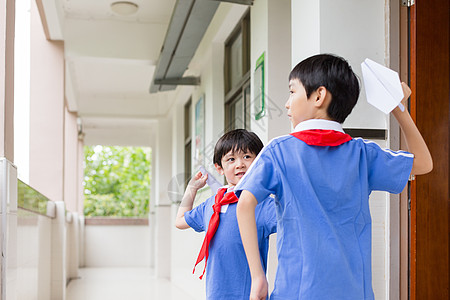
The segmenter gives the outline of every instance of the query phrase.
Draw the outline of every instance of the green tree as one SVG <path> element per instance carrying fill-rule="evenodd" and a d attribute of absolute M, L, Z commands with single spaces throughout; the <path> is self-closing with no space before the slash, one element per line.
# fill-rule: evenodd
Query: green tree
<path fill-rule="evenodd" d="M 131 147 L 85 146 L 84 193 L 85 197 L 84 206 L 84 215 L 89 216 L 141 217 L 147 216 L 149 207 L 150 187 L 151 153 L 151 148 Z"/>

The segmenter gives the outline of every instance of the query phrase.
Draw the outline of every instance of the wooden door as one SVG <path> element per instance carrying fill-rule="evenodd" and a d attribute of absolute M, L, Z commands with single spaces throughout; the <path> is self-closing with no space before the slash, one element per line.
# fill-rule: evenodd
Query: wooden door
<path fill-rule="evenodd" d="M 431 152 L 434 164 L 434 169 L 430 174 L 419 176 L 412 182 L 411 189 L 409 290 L 410 300 L 434 299 L 450 300 L 449 289 L 449 192 L 449 124 L 450 46 L 450 0 L 416 0 L 414 5 L 410 9 L 410 51 L 409 55 L 410 83 L 413 92 L 411 99 L 411 113 Z"/>

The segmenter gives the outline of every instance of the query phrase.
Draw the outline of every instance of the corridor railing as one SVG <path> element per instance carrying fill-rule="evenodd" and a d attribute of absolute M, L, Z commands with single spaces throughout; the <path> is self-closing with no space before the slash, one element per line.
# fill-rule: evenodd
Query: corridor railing
<path fill-rule="evenodd" d="M 79 247 L 84 224 L 84 218 L 75 212 L 67 212 L 63 201 L 53 201 L 32 187 L 17 178 L 17 168 L 5 158 L 0 157 L 0 246 L 2 253 L 0 260 L 0 284 L 1 290 L 0 299 L 14 299 L 18 300 L 41 299 L 51 299 L 64 300 L 66 296 L 66 287 L 69 278 L 78 277 L 79 255 L 82 251 Z"/>
<path fill-rule="evenodd" d="M 19 179 L 18 178 L 17 188 L 17 192 L 18 208 L 34 213 L 45 216 L 51 218 L 56 218 L 55 203 L 51 201 L 45 196 L 40 193 L 36 190 Z"/>

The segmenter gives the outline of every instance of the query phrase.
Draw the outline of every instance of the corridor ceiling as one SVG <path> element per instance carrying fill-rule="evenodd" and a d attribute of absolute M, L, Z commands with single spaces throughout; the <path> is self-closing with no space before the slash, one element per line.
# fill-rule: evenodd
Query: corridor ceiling
<path fill-rule="evenodd" d="M 122 16 L 112 11 L 111 5 L 116 0 L 37 0 L 42 2 L 48 29 L 48 37 L 52 40 L 64 40 L 66 65 L 65 86 L 67 103 L 70 111 L 76 111 L 81 119 L 86 144 L 135 145 L 148 146 L 154 129 L 155 120 L 167 114 L 172 104 L 173 92 L 150 94 L 149 87 L 176 1 L 172 0 L 132 0 L 139 7 L 137 12 L 128 16 Z"/>
<path fill-rule="evenodd" d="M 64 42 L 66 66 L 65 82 L 66 98 L 70 112 L 77 112 L 80 117 L 87 145 L 98 144 L 144 146 L 150 146 L 152 137 L 155 133 L 155 124 L 158 119 L 167 116 L 175 100 L 175 91 L 164 85 L 163 92 L 150 93 L 150 88 L 153 84 L 155 71 L 158 71 L 165 42 L 167 33 L 176 16 L 172 17 L 173 13 L 179 2 L 208 2 L 210 14 L 204 21 L 204 26 L 191 29 L 202 30 L 201 35 L 197 39 L 197 46 L 221 0 L 130 0 L 138 6 L 137 12 L 129 15 L 120 15 L 111 9 L 111 4 L 118 0 L 31 0 L 36 2 L 44 16 L 43 22 L 47 37 L 51 40 Z M 188 59 L 184 58 L 184 66 L 178 65 L 178 78 L 187 67 L 195 49 L 189 55 Z M 250 0 L 224 0 L 228 2 L 251 4 Z M 201 7 L 193 5 L 192 11 L 202 11 Z M 198 15 L 193 23 L 198 23 Z"/>

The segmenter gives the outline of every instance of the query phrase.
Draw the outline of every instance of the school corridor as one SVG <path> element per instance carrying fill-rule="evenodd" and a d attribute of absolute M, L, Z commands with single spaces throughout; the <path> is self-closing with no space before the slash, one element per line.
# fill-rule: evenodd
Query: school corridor
<path fill-rule="evenodd" d="M 105 299 L 114 300 L 130 299 L 137 300 L 154 300 L 158 299 L 173 300 L 183 299 L 190 300 L 196 300 L 202 298 L 195 298 L 188 295 L 168 280 L 155 278 L 154 270 L 146 268 L 85 268 L 80 270 L 78 279 L 72 279 L 67 288 L 67 300 L 101 300 Z"/>
<path fill-rule="evenodd" d="M 413 91 L 408 107 L 433 156 L 434 168 L 430 174 L 412 179 L 400 196 L 376 191 L 370 197 L 372 224 L 372 273 L 374 294 L 377 300 L 449 300 L 449 181 L 450 4 L 448 0 L 409 1 L 305 0 L 0 0 L 0 250 L 0 300 L 188 299 L 201 300 L 205 298 L 204 282 L 191 272 L 204 236 L 191 230 L 182 231 L 175 228 L 174 221 L 188 178 L 202 166 L 222 181 L 212 162 L 214 146 L 220 136 L 231 129 L 244 128 L 256 133 L 265 144 L 275 137 L 291 133 L 291 125 L 286 114 L 285 103 L 289 96 L 288 77 L 290 70 L 300 61 L 317 53 L 333 53 L 345 58 L 361 80 L 362 88 L 358 103 L 342 126 L 349 135 L 373 141 L 385 148 L 400 149 L 405 146 L 396 120 L 367 104 L 360 65 L 367 58 L 395 70 Z M 151 148 L 149 211 L 144 217 L 106 218 L 85 216 L 84 147 L 97 145 Z M 275 242 L 272 238 L 269 253 L 268 279 L 273 284 L 277 265 Z M 195 206 L 211 195 L 211 189 L 205 188 L 198 192 Z"/>

